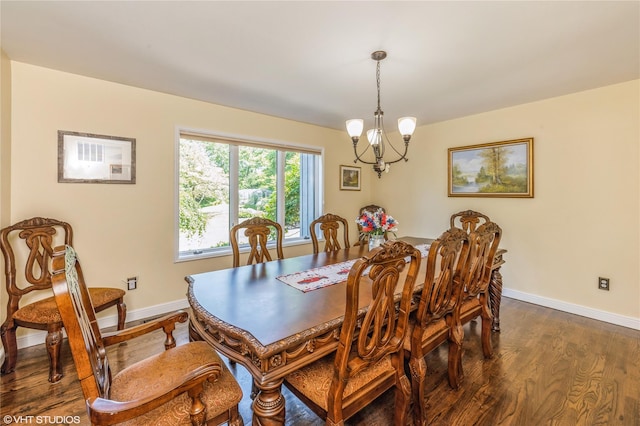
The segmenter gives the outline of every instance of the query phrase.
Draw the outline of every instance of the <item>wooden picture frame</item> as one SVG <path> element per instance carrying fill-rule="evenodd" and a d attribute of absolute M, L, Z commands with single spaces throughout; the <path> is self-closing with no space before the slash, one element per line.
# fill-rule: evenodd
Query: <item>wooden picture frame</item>
<path fill-rule="evenodd" d="M 132 138 L 110 136 L 76 132 L 64 131 L 59 130 L 58 135 L 58 182 L 67 183 L 109 183 L 136 184 L 136 140 Z"/>
<path fill-rule="evenodd" d="M 520 139 L 466 146 L 448 149 L 448 197 L 488 197 L 533 198 L 533 138 L 524 138 Z"/>
<path fill-rule="evenodd" d="M 361 168 L 359 167 L 340 165 L 340 190 L 355 190 L 359 191 L 361 188 Z"/>

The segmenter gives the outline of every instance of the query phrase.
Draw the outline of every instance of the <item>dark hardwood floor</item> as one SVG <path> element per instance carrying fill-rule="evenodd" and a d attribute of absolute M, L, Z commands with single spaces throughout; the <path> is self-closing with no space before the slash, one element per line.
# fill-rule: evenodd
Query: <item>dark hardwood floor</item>
<path fill-rule="evenodd" d="M 463 359 L 465 376 L 461 389 L 454 391 L 449 388 L 446 378 L 446 344 L 427 357 L 429 368 L 427 406 L 430 425 L 635 425 L 640 426 L 640 331 L 613 325 L 503 297 L 501 319 L 502 332 L 493 334 L 495 354 L 492 360 L 483 360 L 479 341 L 480 323 L 473 322 L 465 327 L 465 347 Z M 17 372 L 1 377 L 0 404 L 0 424 L 12 424 L 8 416 L 15 416 L 18 424 L 88 424 L 82 396 L 68 347 L 65 343 L 62 352 L 65 376 L 57 385 L 47 382 L 48 366 L 44 344 L 20 350 Z M 163 349 L 161 331 L 108 350 L 109 360 L 114 371 Z M 393 393 L 387 392 L 376 402 L 351 419 L 347 425 L 389 426 L 392 418 Z M 321 421 L 285 389 L 287 412 L 287 425 L 321 425 Z M 246 394 L 239 408 L 246 424 L 251 425 L 250 392 L 250 377 L 241 365 L 231 367 Z M 176 335 L 179 344 L 188 341 L 187 328 L 183 325 L 178 328 Z"/>

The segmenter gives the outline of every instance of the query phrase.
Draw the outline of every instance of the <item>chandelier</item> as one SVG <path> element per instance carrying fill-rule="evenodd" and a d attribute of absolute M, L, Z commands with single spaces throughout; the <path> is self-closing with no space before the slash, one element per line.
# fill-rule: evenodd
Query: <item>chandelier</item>
<path fill-rule="evenodd" d="M 374 114 L 374 128 L 367 130 L 367 137 L 369 144 L 358 154 L 358 143 L 364 127 L 362 119 L 351 119 L 346 121 L 346 125 L 347 131 L 353 142 L 355 158 L 354 163 L 360 162 L 364 164 L 370 164 L 377 173 L 380 179 L 382 171 L 389 172 L 389 165 L 403 160 L 408 161 L 407 155 L 409 142 L 416 126 L 416 117 L 403 117 L 398 120 L 398 129 L 404 141 L 404 148 L 402 153 L 392 145 L 387 136 L 384 128 L 383 119 L 383 112 L 380 106 L 380 61 L 386 58 L 387 54 L 385 51 L 376 51 L 371 54 L 371 58 L 376 61 L 377 108 Z M 396 154 L 396 158 L 392 160 L 384 159 L 385 151 L 387 147 L 391 148 Z M 368 161 L 362 158 L 371 147 L 376 161 Z"/>

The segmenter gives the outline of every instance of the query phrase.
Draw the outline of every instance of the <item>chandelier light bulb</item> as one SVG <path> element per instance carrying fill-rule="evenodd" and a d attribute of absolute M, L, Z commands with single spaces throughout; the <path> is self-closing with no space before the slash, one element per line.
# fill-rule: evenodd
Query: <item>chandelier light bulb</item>
<path fill-rule="evenodd" d="M 408 136 L 412 136 L 415 130 L 416 126 L 416 117 L 403 117 L 398 120 L 398 128 L 400 133 L 403 137 Z"/>
<path fill-rule="evenodd" d="M 350 137 L 353 139 L 354 137 L 359 139 L 362 133 L 363 129 L 363 120 L 361 119 L 351 119 L 346 121 L 346 125 L 347 131 Z"/>
<path fill-rule="evenodd" d="M 376 129 L 369 129 L 367 132 L 367 138 L 369 142 L 371 145 L 375 145 L 379 144 L 379 134 L 380 132 Z"/>

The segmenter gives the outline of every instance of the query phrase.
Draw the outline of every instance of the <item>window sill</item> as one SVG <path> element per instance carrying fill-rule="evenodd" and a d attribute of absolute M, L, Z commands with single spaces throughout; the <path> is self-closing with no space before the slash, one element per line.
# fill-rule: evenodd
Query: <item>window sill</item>
<path fill-rule="evenodd" d="M 176 263 L 186 262 L 226 256 L 232 256 L 232 250 L 230 246 L 226 247 L 206 250 L 196 253 L 191 252 L 185 253 L 178 253 L 174 261 Z M 283 248 L 307 244 L 311 244 L 311 238 L 298 238 L 283 242 Z M 250 251 L 249 246 L 242 246 L 238 249 L 240 253 L 246 253 Z M 269 249 L 275 248 L 275 244 L 268 244 Z"/>

